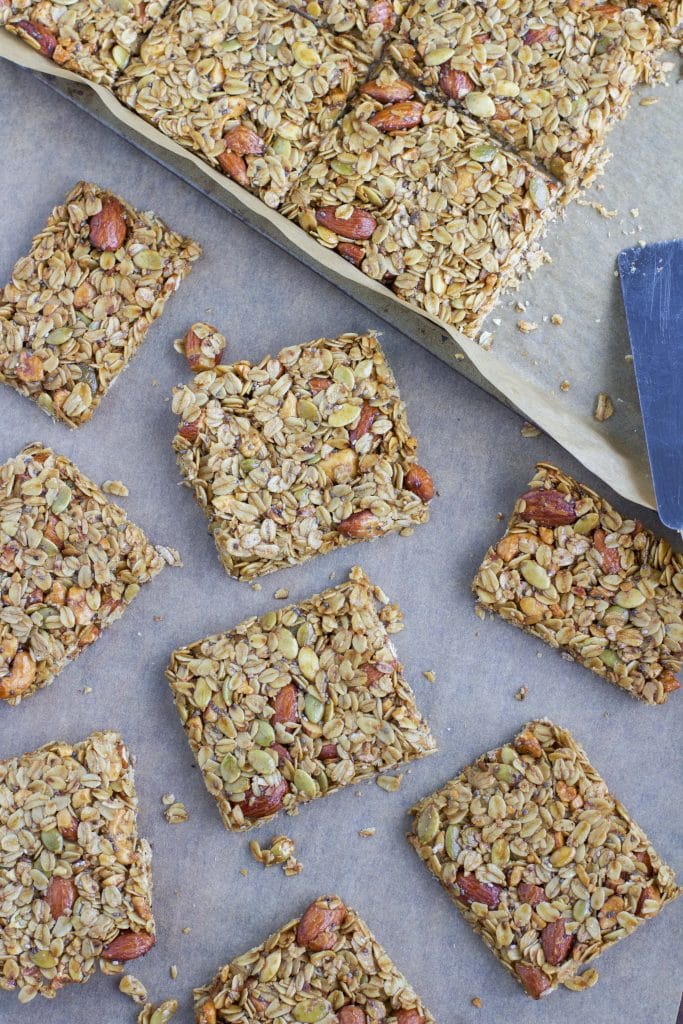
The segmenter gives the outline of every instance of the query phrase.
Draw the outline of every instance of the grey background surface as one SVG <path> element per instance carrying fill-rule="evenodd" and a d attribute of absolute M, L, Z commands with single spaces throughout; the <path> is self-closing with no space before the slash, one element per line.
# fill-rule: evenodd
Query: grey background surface
<path fill-rule="evenodd" d="M 136 757 L 141 832 L 152 840 L 158 942 L 150 956 L 132 966 L 156 1002 L 174 995 L 181 1001 L 178 1024 L 192 1021 L 190 989 L 208 980 L 222 963 L 257 943 L 321 892 L 336 891 L 360 912 L 441 1023 L 586 1024 L 669 1024 L 675 1020 L 680 994 L 680 902 L 596 962 L 601 981 L 586 994 L 560 992 L 535 1005 L 482 946 L 405 842 L 406 811 L 413 801 L 440 785 L 482 751 L 506 739 L 529 718 L 545 715 L 570 728 L 664 857 L 681 873 L 681 695 L 662 708 L 644 706 L 504 623 L 476 619 L 468 585 L 486 546 L 501 532 L 496 513 L 507 513 L 538 459 L 551 459 L 596 487 L 598 483 L 548 438 L 524 439 L 519 418 L 364 309 L 19 69 L 0 61 L 0 283 L 74 181 L 85 177 L 118 191 L 139 208 L 154 208 L 174 229 L 194 235 L 206 252 L 119 383 L 86 427 L 71 433 L 7 387 L 0 389 L 0 461 L 39 438 L 69 456 L 97 482 L 120 477 L 131 490 L 122 503 L 153 540 L 178 546 L 185 568 L 167 570 L 140 594 L 125 616 L 49 687 L 17 708 L 0 706 L 0 758 L 20 753 L 57 738 L 79 740 L 94 728 L 119 728 Z M 169 406 L 170 389 L 189 375 L 171 343 L 196 319 L 209 319 L 228 335 L 228 358 L 256 359 L 289 343 L 376 327 L 399 381 L 423 461 L 439 485 L 431 522 L 408 539 L 394 537 L 348 549 L 266 578 L 259 593 L 226 577 L 190 492 L 181 487 L 170 444 L 176 423 Z M 251 860 L 247 837 L 226 833 L 185 741 L 163 673 L 172 648 L 271 608 L 275 589 L 287 586 L 294 601 L 341 580 L 356 561 L 404 608 L 407 628 L 396 638 L 399 654 L 441 748 L 438 754 L 413 766 L 394 795 L 372 784 L 351 788 L 253 832 L 262 841 L 283 830 L 295 839 L 305 871 L 291 880 Z M 137 1011 L 111 977 L 101 976 L 22 1007 L 11 994 L 0 992 L 0 1021 L 7 1024 L 133 1024 Z M 187 805 L 191 820 L 172 827 L 163 820 L 160 796 L 170 790 Z M 522 683 L 530 688 L 524 704 L 513 698 Z M 361 839 L 357 830 L 376 826 L 374 838 Z M 657 528 L 656 516 L 637 510 L 643 521 Z M 434 685 L 422 678 L 426 668 L 437 672 Z M 177 982 L 168 977 L 172 963 L 179 965 Z M 482 1010 L 469 1005 L 474 995 L 483 999 Z"/>

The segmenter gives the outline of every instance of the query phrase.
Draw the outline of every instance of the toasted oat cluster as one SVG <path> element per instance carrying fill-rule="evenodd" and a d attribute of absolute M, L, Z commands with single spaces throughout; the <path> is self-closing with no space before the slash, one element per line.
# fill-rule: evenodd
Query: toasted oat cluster
<path fill-rule="evenodd" d="M 0 379 L 36 402 L 45 412 L 75 428 L 89 420 L 100 401 L 139 348 L 151 324 L 160 316 L 166 303 L 201 253 L 197 244 L 172 232 L 152 213 L 139 213 L 119 197 L 85 181 L 74 186 L 63 204 L 52 211 L 45 229 L 34 238 L 29 254 L 15 264 L 11 280 L 0 294 Z"/>
<path fill-rule="evenodd" d="M 0 25 L 18 35 L 56 63 L 93 81 L 111 87 L 119 73 L 139 47 L 141 40 L 163 13 L 169 0 L 53 0 L 3 0 L 0 4 Z"/>
<path fill-rule="evenodd" d="M 35 442 L 0 467 L 0 699 L 15 705 L 38 689 L 49 684 L 64 667 L 98 638 L 102 630 L 120 617 L 143 585 L 157 575 L 167 562 L 177 562 L 177 554 L 170 549 L 153 547 L 139 528 L 127 520 L 125 511 L 109 501 L 104 493 L 66 458 Z"/>
<path fill-rule="evenodd" d="M 483 320 L 505 288 L 516 286 L 520 277 L 542 257 L 537 242 L 552 214 L 555 185 L 549 178 L 509 152 L 473 119 L 419 93 L 386 64 L 375 79 L 364 84 L 349 111 L 324 140 L 319 152 L 291 193 L 283 211 L 324 245 L 333 248 L 369 276 L 388 285 L 400 297 L 474 336 Z"/>
<path fill-rule="evenodd" d="M 96 732 L 80 743 L 55 742 L 19 757 L 0 760 L 0 988 L 18 991 L 19 1002 L 26 1003 L 38 994 L 51 998 L 67 983 L 88 981 L 99 957 L 106 961 L 126 962 L 146 954 L 156 942 L 151 907 L 151 851 L 148 843 L 136 833 L 137 800 L 128 752 L 120 736 L 113 732 Z"/>
<path fill-rule="evenodd" d="M 546 720 L 531 722 L 511 743 L 483 755 L 448 784 L 416 805 L 409 841 L 492 952 L 533 998 L 544 996 L 561 984 L 577 992 L 591 986 L 598 978 L 593 968 L 579 974 L 581 968 L 657 913 L 680 893 L 673 874 L 588 760 L 586 755 L 568 731 Z"/>
<path fill-rule="evenodd" d="M 418 442 L 411 436 L 397 385 L 374 334 L 348 335 L 287 348 L 255 365 L 243 361 L 198 373 L 191 384 L 174 389 L 173 410 L 181 421 L 173 443 L 183 475 L 206 514 L 223 565 L 234 578 L 250 579 L 357 541 L 376 538 L 392 531 L 404 532 L 429 519 L 428 504 L 435 490 L 429 473 L 414 461 Z"/>
<path fill-rule="evenodd" d="M 489 549 L 472 585 L 481 609 L 493 611 L 649 704 L 662 704 L 680 685 L 675 677 L 683 661 L 683 554 L 675 552 L 664 538 L 658 538 L 638 521 L 622 517 L 608 502 L 552 465 L 541 462 L 527 492 L 519 498 L 503 539 Z"/>
<path fill-rule="evenodd" d="M 526 0 L 502 6 L 497 0 L 460 1 L 445 5 L 438 0 L 416 0 L 405 12 L 401 32 L 391 51 L 420 80 L 463 107 L 527 158 L 540 161 L 563 182 L 586 184 L 599 168 L 604 156 L 604 140 L 611 123 L 624 114 L 635 84 L 653 73 L 653 52 L 662 45 L 661 25 L 632 7 L 616 4 L 580 4 L 565 0 Z"/>
<path fill-rule="evenodd" d="M 347 582 L 300 603 L 249 619 L 229 631 L 204 639 L 173 652 L 167 674 L 179 714 L 210 793 L 215 797 L 226 829 L 245 830 L 283 809 L 295 813 L 297 806 L 436 750 L 428 727 L 420 715 L 389 636 L 400 628 L 400 611 L 390 604 L 378 612 L 377 603 L 387 600 L 357 567 Z"/>
<path fill-rule="evenodd" d="M 116 93 L 123 102 L 175 140 L 197 152 L 241 185 L 257 193 L 268 206 L 276 209 L 309 158 L 316 152 L 322 134 L 335 122 L 357 82 L 366 76 L 370 57 L 350 34 L 332 34 L 285 6 L 266 0 L 238 0 L 230 3 L 211 0 L 176 0 L 167 17 L 160 20 L 142 45 L 139 58 L 132 61 L 117 84 Z"/>
<path fill-rule="evenodd" d="M 355 911 L 345 905 L 338 896 L 321 896 L 308 907 L 300 918 L 289 922 L 260 945 L 225 965 L 209 985 L 194 990 L 196 1024 L 263 1024 L 275 1020 L 285 1023 L 310 1021 L 322 1024 L 435 1024 L 434 1019 Z"/>

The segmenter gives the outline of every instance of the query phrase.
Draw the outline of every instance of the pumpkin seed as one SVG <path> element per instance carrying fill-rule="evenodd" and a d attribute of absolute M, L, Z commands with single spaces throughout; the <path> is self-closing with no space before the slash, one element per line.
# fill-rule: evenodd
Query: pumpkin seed
<path fill-rule="evenodd" d="M 540 590 L 544 590 L 548 588 L 550 584 L 550 579 L 545 569 L 535 561 L 527 560 L 520 565 L 520 572 L 524 579 L 533 587 Z"/>
<path fill-rule="evenodd" d="M 428 843 L 432 841 L 438 833 L 439 825 L 439 815 L 435 806 L 430 803 L 425 806 L 418 817 L 416 827 L 416 832 L 419 840 L 424 843 Z"/>

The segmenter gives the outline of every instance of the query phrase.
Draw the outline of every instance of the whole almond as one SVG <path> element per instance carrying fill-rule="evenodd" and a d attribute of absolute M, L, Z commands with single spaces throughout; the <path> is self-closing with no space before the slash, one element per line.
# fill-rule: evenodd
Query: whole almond
<path fill-rule="evenodd" d="M 593 535 L 593 543 L 601 558 L 601 565 L 604 573 L 607 575 L 619 574 L 621 571 L 620 553 L 618 548 L 612 547 L 608 547 L 605 542 L 606 532 L 601 529 L 595 529 Z"/>
<path fill-rule="evenodd" d="M 575 522 L 578 518 L 575 512 L 574 502 L 558 491 L 553 489 L 538 488 L 528 492 L 520 498 L 525 504 L 525 508 L 521 515 L 523 519 L 535 522 L 539 525 L 553 527 L 561 525 L 569 525 Z"/>
<path fill-rule="evenodd" d="M 59 826 L 59 830 L 64 839 L 70 842 L 76 842 L 78 835 L 78 826 L 79 822 L 72 816 L 67 823 Z"/>
<path fill-rule="evenodd" d="M 247 166 L 242 156 L 229 150 L 225 150 L 224 152 L 218 155 L 217 159 L 222 170 L 232 179 L 244 187 L 249 187 L 249 180 L 247 170 Z"/>
<path fill-rule="evenodd" d="M 379 410 L 370 403 L 365 402 L 362 407 L 356 426 L 348 431 L 350 444 L 354 446 L 359 439 L 369 432 L 375 420 L 379 414 Z"/>
<path fill-rule="evenodd" d="M 548 978 L 539 967 L 521 963 L 515 964 L 515 971 L 520 979 L 524 988 L 528 995 L 535 999 L 539 999 L 550 987 L 550 982 Z"/>
<path fill-rule="evenodd" d="M 315 377 L 309 379 L 309 385 L 313 394 L 316 394 L 328 389 L 331 384 L 331 380 L 329 378 L 319 377 Z"/>
<path fill-rule="evenodd" d="M 414 463 L 407 471 L 404 476 L 404 487 L 408 490 L 417 495 L 422 501 L 427 502 L 431 500 L 434 496 L 435 492 L 433 481 L 428 471 L 424 468 Z"/>
<path fill-rule="evenodd" d="M 125 209 L 115 196 L 108 196 L 103 199 L 101 210 L 90 218 L 89 233 L 90 242 L 93 247 L 101 251 L 117 251 L 125 241 L 127 231 Z"/>
<path fill-rule="evenodd" d="M 554 40 L 558 34 L 557 28 L 551 25 L 545 25 L 537 29 L 531 29 L 526 32 L 523 37 L 525 43 L 529 45 Z"/>
<path fill-rule="evenodd" d="M 362 262 L 365 257 L 365 250 L 360 246 L 348 241 L 346 242 L 340 242 L 336 247 L 336 251 L 347 261 L 358 267 Z"/>
<path fill-rule="evenodd" d="M 540 886 L 533 884 L 529 884 L 525 882 L 521 882 L 518 886 L 518 894 L 521 901 L 535 907 L 538 903 L 546 901 L 546 894 L 544 889 Z"/>
<path fill-rule="evenodd" d="M 283 745 L 278 743 L 273 743 L 270 748 L 271 752 L 276 753 L 278 757 L 278 766 L 281 767 L 288 762 L 292 763 L 292 756 L 288 748 Z"/>
<path fill-rule="evenodd" d="M 561 918 L 546 925 L 541 935 L 541 942 L 546 962 L 554 966 L 561 964 L 568 956 L 574 941 L 574 936 L 566 933 L 564 920 Z"/>
<path fill-rule="evenodd" d="M 36 43 L 39 50 L 45 56 L 51 57 L 57 45 L 57 40 L 55 36 L 40 24 L 26 20 L 22 20 L 15 23 L 16 27 Z"/>
<path fill-rule="evenodd" d="M 225 346 L 225 339 L 216 328 L 209 324 L 199 322 L 192 325 L 186 334 L 183 343 L 184 353 L 190 368 L 194 372 L 212 369 L 220 362 Z"/>
<path fill-rule="evenodd" d="M 484 904 L 491 909 L 497 909 L 500 899 L 501 887 L 492 883 L 480 882 L 474 875 L 459 872 L 456 878 L 456 882 L 460 889 L 461 898 L 468 904 L 475 902 Z"/>
<path fill-rule="evenodd" d="M 52 917 L 56 920 L 60 917 L 68 915 L 71 911 L 76 898 L 77 892 L 73 879 L 53 876 L 49 883 L 46 894 L 48 903 Z"/>
<path fill-rule="evenodd" d="M 423 103 L 413 100 L 407 100 L 394 103 L 377 112 L 367 122 L 382 132 L 389 133 L 406 130 L 421 124 L 424 107 Z"/>
<path fill-rule="evenodd" d="M 347 911 L 345 905 L 336 897 L 321 897 L 309 906 L 302 916 L 297 926 L 296 935 L 297 944 L 314 952 L 333 949 L 338 939 L 338 929 L 345 919 Z"/>
<path fill-rule="evenodd" d="M 226 133 L 223 137 L 227 149 L 241 156 L 248 155 L 260 155 L 264 153 L 265 149 L 265 143 L 261 137 L 252 129 L 245 125 L 238 125 Z"/>
<path fill-rule="evenodd" d="M 110 961 L 126 962 L 145 955 L 154 945 L 156 940 L 154 935 L 146 932 L 136 932 L 129 930 L 119 933 L 102 951 L 100 955 L 103 960 Z"/>
<path fill-rule="evenodd" d="M 383 531 L 381 520 L 368 509 L 364 509 L 354 513 L 338 524 L 338 530 L 344 536 L 357 540 L 362 540 L 375 538 L 382 535 Z"/>
<path fill-rule="evenodd" d="M 298 696 L 298 688 L 294 683 L 290 683 L 278 690 L 272 702 L 274 710 L 273 716 L 270 721 L 274 725 L 280 723 L 290 723 L 299 721 Z"/>
<path fill-rule="evenodd" d="M 366 1016 L 364 1010 L 359 1006 L 350 1004 L 343 1007 L 338 1011 L 337 1016 L 338 1024 L 366 1024 Z"/>
<path fill-rule="evenodd" d="M 440 87 L 445 94 L 451 98 L 456 100 L 464 98 L 474 87 L 474 83 L 467 73 L 451 68 L 447 63 L 441 67 L 439 82 Z"/>
<path fill-rule="evenodd" d="M 398 79 L 398 80 L 383 84 L 376 80 L 370 81 L 361 86 L 360 92 L 381 103 L 385 104 L 409 99 L 414 95 L 415 91 L 414 87 L 409 83 L 404 80 Z"/>
<path fill-rule="evenodd" d="M 282 778 L 275 784 L 257 795 L 250 791 L 240 805 L 244 815 L 251 820 L 256 820 L 274 813 L 282 807 L 285 796 L 289 788 L 286 779 Z"/>
<path fill-rule="evenodd" d="M 338 760 L 338 748 L 336 743 L 329 742 L 322 745 L 319 754 L 319 759 L 323 761 Z"/>
<path fill-rule="evenodd" d="M 529 732 L 523 732 L 516 737 L 514 743 L 515 749 L 520 753 L 529 755 L 535 758 L 540 758 L 542 755 L 542 748 L 538 739 Z"/>
<path fill-rule="evenodd" d="M 178 432 L 181 437 L 191 442 L 195 441 L 199 433 L 200 425 L 200 420 L 198 417 L 196 420 L 183 422 L 180 426 Z"/>
<path fill-rule="evenodd" d="M 357 241 L 367 240 L 371 237 L 377 226 L 377 222 L 374 216 L 367 211 L 354 207 L 350 216 L 346 218 L 338 217 L 336 213 L 337 207 L 333 206 L 320 207 L 316 212 L 316 219 L 318 223 L 344 238 Z"/>
<path fill-rule="evenodd" d="M 396 16 L 390 0 L 375 0 L 368 9 L 367 16 L 367 20 L 368 24 L 380 24 L 385 31 L 389 31 L 394 25 L 396 20 Z"/>

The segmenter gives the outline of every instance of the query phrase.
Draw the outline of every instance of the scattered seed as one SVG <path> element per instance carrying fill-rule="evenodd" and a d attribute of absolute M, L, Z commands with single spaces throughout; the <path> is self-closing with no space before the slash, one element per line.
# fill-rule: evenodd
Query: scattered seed
<path fill-rule="evenodd" d="M 188 811 L 182 802 L 175 802 L 166 808 L 164 812 L 164 817 L 168 823 L 174 825 L 186 822 L 189 817 Z"/>
<path fill-rule="evenodd" d="M 120 480 L 107 480 L 102 485 L 102 489 L 105 493 L 109 493 L 121 497 L 126 497 L 130 494 L 128 489 Z"/>
<path fill-rule="evenodd" d="M 561 381 L 560 385 L 560 390 L 564 392 L 568 392 L 571 386 L 569 381 L 565 379 L 565 380 Z"/>
<path fill-rule="evenodd" d="M 534 438 L 540 436 L 542 432 L 538 427 L 531 423 L 525 421 L 522 426 L 520 432 L 523 437 L 528 438 Z"/>
<path fill-rule="evenodd" d="M 551 315 L 550 320 L 551 324 L 556 325 L 562 325 L 564 321 L 563 315 L 559 313 L 555 313 Z"/>
<path fill-rule="evenodd" d="M 436 675 L 434 671 L 430 670 L 427 670 L 422 673 L 424 678 L 431 683 L 434 683 L 436 680 Z"/>
<path fill-rule="evenodd" d="M 597 396 L 593 416 L 599 422 L 603 422 L 612 417 L 614 410 L 612 401 L 608 393 L 604 392 L 600 392 Z"/>
<path fill-rule="evenodd" d="M 371 837 L 375 835 L 376 831 L 376 827 L 367 827 L 359 830 L 359 836 L 365 838 Z"/>

